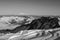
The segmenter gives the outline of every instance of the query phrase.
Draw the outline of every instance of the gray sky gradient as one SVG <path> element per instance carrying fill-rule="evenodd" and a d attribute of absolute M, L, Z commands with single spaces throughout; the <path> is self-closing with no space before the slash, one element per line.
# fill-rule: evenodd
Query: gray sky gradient
<path fill-rule="evenodd" d="M 6 1 L 3 0 L 1 1 L 0 2 L 0 15 L 60 15 L 60 1 L 58 0 L 7 0 L 9 1 L 5 0 Z"/>

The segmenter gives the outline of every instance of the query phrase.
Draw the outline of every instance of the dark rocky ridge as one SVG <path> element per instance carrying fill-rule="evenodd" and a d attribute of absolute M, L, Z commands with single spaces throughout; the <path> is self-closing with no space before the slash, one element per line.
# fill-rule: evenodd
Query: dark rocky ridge
<path fill-rule="evenodd" d="M 55 17 L 51 18 L 50 16 L 44 17 L 46 16 L 42 16 L 34 20 L 29 24 L 26 24 L 22 23 L 22 25 L 15 28 L 11 30 L 10 29 L 0 30 L 0 33 L 8 33 L 8 32 L 12 33 L 16 33 L 22 30 L 33 30 L 38 29 L 36 30 L 40 29 L 38 30 L 48 29 L 46 30 L 51 29 L 59 28 L 60 26 L 58 23 L 59 21 L 57 17 Z M 26 17 L 27 17 L 27 16 L 26 15 Z"/>

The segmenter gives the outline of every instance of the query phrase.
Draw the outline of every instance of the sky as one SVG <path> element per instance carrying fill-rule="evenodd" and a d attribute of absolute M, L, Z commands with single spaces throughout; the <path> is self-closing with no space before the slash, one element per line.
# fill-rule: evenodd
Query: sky
<path fill-rule="evenodd" d="M 58 0 L 0 0 L 0 15 L 60 15 L 60 1 Z"/>

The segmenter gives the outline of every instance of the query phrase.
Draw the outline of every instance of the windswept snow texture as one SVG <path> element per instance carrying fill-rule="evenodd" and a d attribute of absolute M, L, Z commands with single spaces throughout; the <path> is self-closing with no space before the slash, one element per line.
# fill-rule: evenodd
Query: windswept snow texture
<path fill-rule="evenodd" d="M 10 33 L 16 33 L 22 30 L 26 30 L 27 28 L 27 26 L 24 26 L 31 23 L 33 19 L 34 21 L 34 18 L 32 17 L 27 17 L 29 16 L 25 17 L 5 17 L 1 18 L 0 22 L 1 20 L 1 24 L 2 22 L 9 25 L 18 25 L 20 25 L 15 28 L 11 29 L 12 28 L 8 29 L 10 28 L 5 29 L 1 29 L 0 32 L 1 33 L 5 33 L 9 32 Z M 13 27 L 14 26 L 12 26 L 12 27 Z M 6 27 L 5 26 L 5 28 L 6 28 Z"/>

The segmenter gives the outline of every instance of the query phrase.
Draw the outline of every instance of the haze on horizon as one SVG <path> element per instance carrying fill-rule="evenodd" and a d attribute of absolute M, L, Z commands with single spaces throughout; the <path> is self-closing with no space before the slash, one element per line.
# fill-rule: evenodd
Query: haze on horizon
<path fill-rule="evenodd" d="M 60 15 L 60 1 L 58 0 L 1 0 L 0 3 L 0 15 Z"/>

